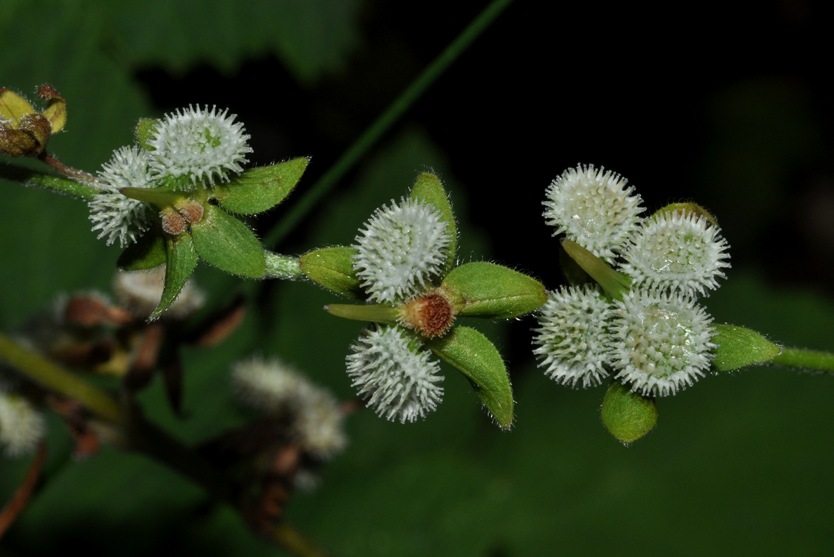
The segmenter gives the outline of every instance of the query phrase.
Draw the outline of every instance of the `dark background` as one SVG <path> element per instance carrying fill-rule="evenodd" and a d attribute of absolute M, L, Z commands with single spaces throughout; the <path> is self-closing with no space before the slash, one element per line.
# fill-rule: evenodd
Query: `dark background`
<path fill-rule="evenodd" d="M 432 167 L 448 185 L 461 225 L 461 260 L 495 260 L 535 275 L 551 289 L 561 284 L 557 243 L 541 219 L 543 192 L 554 176 L 579 163 L 603 166 L 627 177 L 652 210 L 674 201 L 696 200 L 716 215 L 731 246 L 732 267 L 722 287 L 706 303 L 717 320 L 753 327 L 778 342 L 834 351 L 834 166 L 832 162 L 831 12 L 823 2 L 716 2 L 638 6 L 627 3 L 546 3 L 516 0 L 278 247 L 282 253 L 298 253 L 326 244 L 348 244 L 374 207 L 405 194 L 418 171 Z M 444 555 L 503 556 L 560 554 L 824 555 L 832 552 L 834 382 L 769 366 L 706 379 L 660 404 L 660 423 L 649 436 L 626 449 L 609 436 L 597 419 L 602 390 L 572 391 L 544 379 L 529 353 L 531 318 L 487 328 L 509 364 L 516 392 L 517 418 L 513 432 L 501 433 L 484 417 L 464 380 L 447 368 L 445 403 L 424 422 L 403 427 L 360 412 L 347 422 L 352 445 L 324 470 L 318 491 L 293 498 L 287 519 L 338 555 Z M 230 107 L 252 136 L 253 165 L 309 154 L 312 164 L 287 204 L 252 223 L 263 236 L 293 210 L 293 204 L 479 12 L 484 2 L 391 2 L 354 0 L 77 3 L 37 0 L 2 0 L 0 10 L 0 85 L 29 94 L 42 82 L 53 83 L 69 100 L 69 124 L 50 146 L 64 161 L 94 172 L 118 146 L 130 143 L 134 121 L 195 103 Z M 93 554 L 142 555 L 162 549 L 204 555 L 283 554 L 251 536 L 228 509 L 211 506 L 198 488 L 145 458 L 111 448 L 81 463 L 68 460 L 68 434 L 53 420 L 48 480 L 0 546 L 0 555 L 41 556 L 70 546 Z M 362 326 L 323 315 L 319 308 L 333 297 L 309 285 L 271 282 L 246 290 L 254 303 L 242 330 L 217 350 L 186 354 L 186 420 L 173 416 L 157 383 L 142 398 L 149 416 L 187 442 L 199 442 L 244 419 L 228 395 L 228 364 L 250 353 L 282 356 L 346 400 L 354 395 L 344 372 L 344 355 Z M 0 327 L 10 332 L 61 293 L 93 288 L 108 291 L 117 253 L 90 234 L 84 204 L 2 180 L 0 184 Z M 215 300 L 237 293 L 241 284 L 203 265 L 196 278 Z M 26 461 L 1 461 L 0 493 L 7 500 L 25 470 Z"/>

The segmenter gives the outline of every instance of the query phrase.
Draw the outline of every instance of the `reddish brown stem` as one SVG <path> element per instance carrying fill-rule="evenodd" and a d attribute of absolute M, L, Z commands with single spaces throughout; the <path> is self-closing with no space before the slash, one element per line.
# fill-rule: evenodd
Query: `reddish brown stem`
<path fill-rule="evenodd" d="M 6 506 L 0 512 L 0 539 L 21 513 L 26 506 L 31 497 L 41 472 L 46 455 L 46 446 L 42 443 L 39 448 L 23 482 Z"/>
<path fill-rule="evenodd" d="M 38 158 L 43 162 L 58 172 L 71 179 L 87 184 L 92 185 L 96 183 L 96 177 L 86 172 L 70 166 L 62 162 L 47 152 L 45 150 Z"/>

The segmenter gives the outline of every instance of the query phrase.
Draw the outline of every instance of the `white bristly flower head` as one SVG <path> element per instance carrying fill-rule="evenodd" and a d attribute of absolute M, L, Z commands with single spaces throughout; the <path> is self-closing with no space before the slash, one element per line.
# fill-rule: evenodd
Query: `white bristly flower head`
<path fill-rule="evenodd" d="M 186 190 L 199 186 L 208 187 L 229 180 L 229 173 L 237 174 L 243 171 L 243 165 L 247 160 L 246 155 L 252 151 L 248 143 L 250 137 L 245 131 L 243 124 L 235 121 L 236 115 L 228 115 L 228 108 L 220 111 L 215 107 L 191 106 L 165 115 L 156 127 L 150 140 L 152 173 L 155 178 L 174 177 L 183 177 L 188 179 L 178 185 Z"/>
<path fill-rule="evenodd" d="M 599 385 L 608 375 L 606 367 L 606 324 L 612 312 L 610 302 L 592 286 L 563 288 L 549 293 L 546 303 L 539 309 L 538 320 L 539 327 L 535 330 L 534 353 L 539 361 L 538 366 L 544 368 L 545 375 L 562 385 L 588 387 Z"/>
<path fill-rule="evenodd" d="M 43 415 L 25 398 L 14 393 L 0 391 L 0 442 L 6 454 L 11 457 L 23 456 L 33 453 L 44 436 L 46 427 Z"/>
<path fill-rule="evenodd" d="M 673 292 L 680 292 L 687 295 L 704 294 L 706 290 L 715 290 L 718 285 L 717 279 L 725 277 L 723 269 L 730 267 L 727 241 L 721 236 L 719 229 L 704 217 L 690 213 L 668 212 L 646 219 L 642 227 L 633 237 L 623 256 L 625 261 L 620 270 L 631 276 L 633 287 Z"/>
<path fill-rule="evenodd" d="M 125 146 L 115 151 L 109 161 L 105 163 L 98 175 L 98 191 L 93 199 L 89 201 L 90 219 L 93 224 L 92 231 L 98 231 L 98 239 L 104 238 L 108 246 L 118 241 L 122 248 L 135 242 L 150 226 L 154 210 L 145 203 L 122 195 L 118 189 L 127 187 L 140 188 L 152 187 L 152 183 L 147 152 L 135 146 Z"/>
<path fill-rule="evenodd" d="M 429 352 L 420 348 L 418 343 L 411 342 L 406 334 L 397 326 L 382 326 L 367 329 L 351 347 L 351 352 L 347 357 L 347 372 L 359 395 L 376 414 L 390 421 L 411 422 L 424 418 L 428 413 L 435 410 L 443 395 L 443 387 L 439 384 L 443 379 L 437 361 L 431 359 Z"/>
<path fill-rule="evenodd" d="M 288 413 L 293 435 L 304 450 L 324 460 L 342 450 L 348 442 L 344 431 L 344 415 L 335 397 L 327 391 L 315 385 L 293 367 L 277 358 L 266 360 L 262 358 L 253 358 L 235 363 L 232 372 L 232 389 L 244 403 L 262 412 L 275 414 Z"/>
<path fill-rule="evenodd" d="M 379 303 L 395 303 L 404 301 L 430 286 L 431 280 L 438 276 L 446 262 L 447 249 L 451 241 L 450 234 L 438 211 L 434 207 L 417 200 L 403 199 L 399 202 L 377 209 L 364 225 L 356 239 L 357 254 L 353 260 L 353 265 L 362 286 L 368 294 L 371 301 Z"/>
<path fill-rule="evenodd" d="M 669 396 L 692 384 L 709 370 L 716 345 L 711 341 L 713 334 L 710 316 L 692 299 L 678 294 L 650 292 L 635 289 L 615 303 L 614 315 L 609 328 L 609 357 L 616 379 L 620 380 L 634 392 L 647 396 Z"/>
<path fill-rule="evenodd" d="M 639 223 L 641 214 L 644 210 L 641 197 L 627 184 L 627 180 L 618 174 L 601 168 L 597 170 L 593 165 L 579 165 L 565 171 L 551 183 L 546 192 L 544 216 L 546 224 L 555 227 L 554 235 L 562 234 L 607 262 L 613 263 L 617 255 Z"/>

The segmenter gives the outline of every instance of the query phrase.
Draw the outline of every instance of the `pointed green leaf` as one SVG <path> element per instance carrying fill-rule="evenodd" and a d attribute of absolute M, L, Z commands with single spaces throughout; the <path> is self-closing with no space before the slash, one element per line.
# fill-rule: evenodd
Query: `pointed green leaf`
<path fill-rule="evenodd" d="M 447 275 L 440 287 L 449 294 L 458 315 L 497 318 L 512 318 L 534 311 L 544 304 L 547 296 L 545 287 L 538 281 L 524 274 L 498 264 L 487 262 L 473 262 L 458 266 Z"/>
<path fill-rule="evenodd" d="M 634 393 L 620 383 L 615 381 L 609 387 L 604 396 L 601 408 L 601 418 L 605 427 L 613 436 L 626 445 L 641 438 L 654 428 L 658 419 L 658 415 L 654 399 Z"/>
<path fill-rule="evenodd" d="M 212 204 L 208 204 L 202 220 L 191 225 L 191 234 L 195 248 L 200 258 L 219 269 L 231 274 L 249 278 L 263 278 L 266 270 L 264 252 L 259 240 L 246 224 Z"/>
<path fill-rule="evenodd" d="M 568 239 L 562 239 L 562 246 L 566 253 L 590 276 L 599 284 L 611 299 L 621 299 L 631 286 L 629 277 L 611 268 L 608 264 L 580 245 Z"/>
<path fill-rule="evenodd" d="M 359 298 L 363 296 L 359 281 L 354 272 L 352 260 L 357 251 L 355 248 L 346 246 L 334 246 L 314 250 L 302 255 L 299 259 L 302 270 L 309 280 L 329 290 L 341 295 L 353 298 Z"/>
<path fill-rule="evenodd" d="M 509 429 L 512 425 L 514 414 L 514 401 L 509 376 L 503 360 L 497 349 L 481 332 L 468 327 L 456 326 L 445 337 L 424 342 L 437 356 L 457 369 L 467 378 L 484 406 L 502 429 Z"/>
<path fill-rule="evenodd" d="M 267 211 L 282 202 L 289 194 L 299 181 L 309 162 L 309 158 L 302 157 L 272 165 L 249 169 L 227 183 L 216 186 L 212 189 L 212 194 L 223 208 L 232 213 L 248 215 L 253 215 Z"/>
<path fill-rule="evenodd" d="M 712 366 L 715 371 L 729 371 L 752 365 L 766 363 L 778 356 L 781 350 L 779 346 L 769 341 L 762 335 L 752 330 L 742 327 L 725 324 L 712 325 L 716 333 L 712 340 L 717 346 L 715 350 Z"/>
<path fill-rule="evenodd" d="M 153 268 L 166 262 L 166 247 L 164 238 L 161 234 L 147 233 L 136 242 L 125 249 L 117 260 L 117 264 L 121 269 L 129 271 L 144 270 Z"/>
<path fill-rule="evenodd" d="M 450 200 L 439 178 L 433 173 L 424 172 L 419 175 L 409 194 L 409 198 L 421 200 L 437 209 L 446 225 L 450 237 L 450 241 L 445 269 L 450 270 L 455 263 L 457 251 L 457 227 Z"/>
<path fill-rule="evenodd" d="M 199 259 L 190 236 L 184 234 L 174 238 L 169 238 L 166 242 L 166 272 L 164 285 L 160 303 L 150 316 L 150 320 L 157 320 L 176 299 L 195 269 Z"/>

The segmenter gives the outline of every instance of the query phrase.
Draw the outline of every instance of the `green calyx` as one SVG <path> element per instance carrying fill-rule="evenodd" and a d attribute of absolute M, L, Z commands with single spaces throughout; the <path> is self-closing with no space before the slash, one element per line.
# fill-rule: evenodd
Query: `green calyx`
<path fill-rule="evenodd" d="M 781 353 L 781 348 L 768 340 L 763 336 L 755 331 L 742 327 L 725 324 L 717 324 L 713 326 L 715 334 L 712 340 L 716 345 L 712 366 L 715 371 L 730 371 L 753 365 L 763 364 L 771 361 Z"/>
<path fill-rule="evenodd" d="M 350 298 L 359 299 L 364 296 L 358 279 L 353 268 L 353 258 L 357 252 L 356 248 L 345 246 L 334 246 L 313 250 L 300 256 L 299 260 L 302 271 L 307 279 L 320 286 L 337 294 Z"/>
<path fill-rule="evenodd" d="M 658 415 L 654 399 L 632 392 L 619 382 L 612 382 L 604 396 L 600 410 L 602 422 L 607 430 L 618 440 L 627 445 L 641 438 L 654 428 L 658 419 Z"/>

